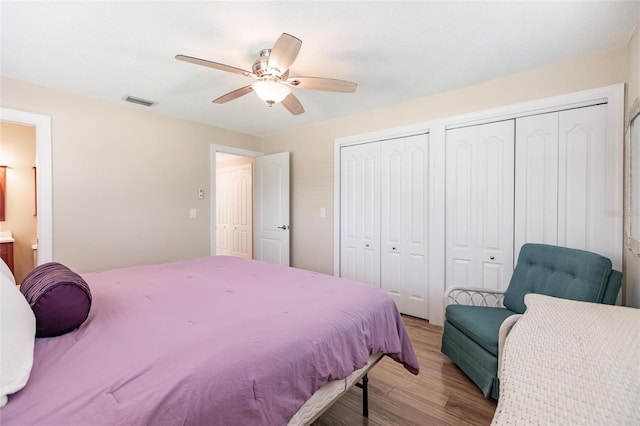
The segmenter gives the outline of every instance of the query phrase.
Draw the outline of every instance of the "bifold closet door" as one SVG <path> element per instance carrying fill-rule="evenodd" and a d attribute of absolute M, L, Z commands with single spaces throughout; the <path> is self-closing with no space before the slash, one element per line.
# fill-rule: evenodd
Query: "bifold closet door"
<path fill-rule="evenodd" d="M 341 148 L 341 174 L 340 195 L 341 199 L 340 226 L 340 276 L 362 282 L 377 288 L 380 286 L 380 142 L 349 146 Z"/>
<path fill-rule="evenodd" d="M 559 113 L 559 153 L 558 212 L 558 244 L 564 246 L 596 252 L 612 259 L 617 264 L 620 250 L 617 241 L 621 230 L 618 225 L 617 204 L 615 187 L 616 177 L 615 168 L 616 160 L 610 149 L 614 148 L 614 143 L 607 143 L 606 125 L 607 115 L 607 104 L 563 111 Z"/>
<path fill-rule="evenodd" d="M 611 214 L 617 204 L 616 195 L 616 158 L 609 150 L 614 148 L 614 144 L 608 144 L 606 131 L 607 105 L 603 104 L 516 119 L 515 256 L 516 261 L 521 245 L 527 242 L 552 244 L 591 251 L 604 255 L 619 263 L 620 251 L 618 243 L 619 226 L 616 215 Z"/>
<path fill-rule="evenodd" d="M 446 130 L 446 199 L 445 276 L 446 286 L 464 286 L 505 289 L 513 272 L 514 168 L 514 120 Z"/>
<path fill-rule="evenodd" d="M 381 287 L 393 297 L 400 312 L 422 318 L 429 318 L 428 290 L 429 206 L 429 134 L 421 134 L 382 142 L 381 151 Z"/>
<path fill-rule="evenodd" d="M 515 208 L 514 262 L 516 261 L 521 247 L 524 243 L 542 243 L 554 245 L 558 245 L 558 152 L 559 112 L 549 113 L 516 119 Z"/>

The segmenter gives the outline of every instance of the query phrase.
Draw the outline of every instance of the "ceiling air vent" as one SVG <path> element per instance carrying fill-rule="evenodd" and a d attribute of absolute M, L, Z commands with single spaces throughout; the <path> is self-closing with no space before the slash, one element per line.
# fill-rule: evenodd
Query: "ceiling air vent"
<path fill-rule="evenodd" d="M 131 96 L 126 96 L 125 101 L 149 107 L 155 104 L 156 102 L 151 101 Z"/>

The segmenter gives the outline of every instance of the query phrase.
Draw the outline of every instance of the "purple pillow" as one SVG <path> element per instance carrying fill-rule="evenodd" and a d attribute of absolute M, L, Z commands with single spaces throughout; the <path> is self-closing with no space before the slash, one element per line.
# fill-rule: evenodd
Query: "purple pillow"
<path fill-rule="evenodd" d="M 36 337 L 51 337 L 64 334 L 77 328 L 87 319 L 91 305 L 92 299 L 89 286 L 79 275 L 60 263 L 50 262 L 38 266 L 23 279 L 20 290 L 28 302 L 36 317 Z"/>

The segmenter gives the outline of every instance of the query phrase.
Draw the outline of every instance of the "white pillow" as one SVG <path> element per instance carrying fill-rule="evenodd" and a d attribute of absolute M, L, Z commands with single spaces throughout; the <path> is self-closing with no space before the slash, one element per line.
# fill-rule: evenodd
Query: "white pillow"
<path fill-rule="evenodd" d="M 26 385 L 32 368 L 35 342 L 35 316 L 31 308 L 15 283 L 15 279 L 4 262 L 0 258 L 0 407 L 5 406 L 8 400 L 7 395 L 17 392 Z"/>
<path fill-rule="evenodd" d="M 13 283 L 13 285 L 16 285 L 15 279 L 11 271 L 2 258 L 0 258 L 0 279 L 4 281 L 5 280 L 6 280 Z"/>

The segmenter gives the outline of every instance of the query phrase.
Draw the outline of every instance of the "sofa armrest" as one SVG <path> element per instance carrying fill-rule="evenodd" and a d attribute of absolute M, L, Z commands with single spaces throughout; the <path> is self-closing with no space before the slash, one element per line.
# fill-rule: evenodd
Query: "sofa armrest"
<path fill-rule="evenodd" d="M 523 314 L 516 314 L 510 316 L 504 320 L 500 327 L 499 331 L 498 348 L 498 371 L 497 376 L 500 380 L 501 376 L 501 371 L 502 355 L 507 336 L 517 321 L 521 318 Z"/>
<path fill-rule="evenodd" d="M 498 307 L 503 307 L 504 290 L 467 287 L 454 286 L 447 289 L 444 295 L 444 309 L 447 305 L 454 304 L 458 304 L 475 306 Z"/>

